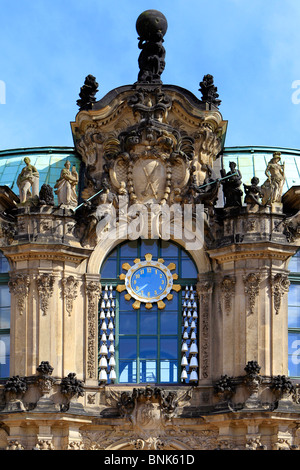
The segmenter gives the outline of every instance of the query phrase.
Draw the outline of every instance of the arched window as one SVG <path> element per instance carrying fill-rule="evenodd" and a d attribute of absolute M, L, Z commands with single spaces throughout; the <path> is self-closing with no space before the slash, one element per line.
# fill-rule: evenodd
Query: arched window
<path fill-rule="evenodd" d="M 176 244 L 160 240 L 136 240 L 119 245 L 106 259 L 101 270 L 102 293 L 99 312 L 99 378 L 100 382 L 131 383 L 190 383 L 198 380 L 197 335 L 198 313 L 195 287 L 197 280 L 197 270 L 193 261 L 187 252 Z M 173 289 L 163 301 L 163 306 L 157 302 L 138 302 L 125 290 L 124 280 L 129 267 L 137 265 L 137 260 L 144 260 L 148 254 L 153 262 L 159 261 L 172 270 Z M 142 281 L 143 286 L 139 290 L 147 285 L 145 295 L 150 295 L 152 282 L 155 293 L 157 278 L 164 284 L 164 276 L 159 272 L 155 274 L 149 267 L 147 277 Z M 180 285 L 181 289 L 176 288 Z"/>
<path fill-rule="evenodd" d="M 289 371 L 288 375 L 292 377 L 300 377 L 300 250 L 290 261 L 289 265 L 290 275 L 290 285 L 288 297 L 288 351 L 289 363 L 288 365 Z"/>
<path fill-rule="evenodd" d="M 9 276 L 8 278 L 9 265 L 8 261 L 2 253 L 0 253 L 0 378 L 5 378 L 9 377 L 10 344 L 10 295 L 8 285 Z"/>

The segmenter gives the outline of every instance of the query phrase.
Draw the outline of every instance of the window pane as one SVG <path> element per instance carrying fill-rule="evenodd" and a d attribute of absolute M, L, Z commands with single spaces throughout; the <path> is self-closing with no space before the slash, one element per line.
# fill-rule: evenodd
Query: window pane
<path fill-rule="evenodd" d="M 119 361 L 119 383 L 136 383 L 137 381 L 137 365 L 136 361 L 121 361 L 123 360 Z"/>
<path fill-rule="evenodd" d="M 172 337 L 170 338 L 161 338 L 160 345 L 160 358 L 163 359 L 177 359 L 178 355 L 178 338 L 176 337 Z"/>
<path fill-rule="evenodd" d="M 136 338 L 130 337 L 132 338 L 121 338 L 123 337 L 119 338 L 119 357 L 122 359 L 136 359 L 137 355 L 137 343 Z"/>
<path fill-rule="evenodd" d="M 161 257 L 164 258 L 173 258 L 177 260 L 178 258 L 178 246 L 170 242 L 164 241 L 162 241 L 161 244 Z"/>
<path fill-rule="evenodd" d="M 8 334 L 0 335 L 0 377 L 9 377 L 9 361 L 10 357 L 9 353 L 10 349 L 10 338 Z"/>
<path fill-rule="evenodd" d="M 10 308 L 0 308 L 0 329 L 9 329 L 10 327 Z"/>
<path fill-rule="evenodd" d="M 144 254 L 150 253 L 152 254 L 154 258 L 158 258 L 158 244 L 157 240 L 142 240 L 141 243 L 141 258 L 142 258 L 146 255 Z"/>
<path fill-rule="evenodd" d="M 120 294 L 119 299 L 119 310 L 122 311 L 128 311 L 133 309 L 132 307 L 133 301 L 129 301 L 125 299 L 126 290 L 124 294 L 124 292 Z"/>
<path fill-rule="evenodd" d="M 300 376 L 300 333 L 289 333 L 288 338 L 288 352 L 289 356 L 288 365 L 288 375 L 293 376 Z"/>
<path fill-rule="evenodd" d="M 121 258 L 123 261 L 127 258 L 137 258 L 138 256 L 138 244 L 137 240 L 136 240 L 129 242 L 122 245 L 120 249 L 120 254 Z"/>
<path fill-rule="evenodd" d="M 177 334 L 178 332 L 178 315 L 177 311 L 173 312 L 169 312 L 165 310 L 161 312 L 160 323 L 160 328 L 161 334 Z"/>
<path fill-rule="evenodd" d="M 182 259 L 182 268 L 181 277 L 184 278 L 197 278 L 197 271 L 194 264 L 192 260 L 188 259 Z"/>
<path fill-rule="evenodd" d="M 6 286 L 2 285 L 1 287 L 0 285 L 0 306 L 2 307 L 6 307 L 10 306 L 10 294 L 8 286 Z"/>
<path fill-rule="evenodd" d="M 2 254 L 0 254 L 0 273 L 7 273 L 9 270 L 9 264 L 7 258 Z"/>
<path fill-rule="evenodd" d="M 141 360 L 140 363 L 140 382 L 156 382 L 157 380 L 157 366 L 156 361 L 146 360 Z"/>
<path fill-rule="evenodd" d="M 300 328 L 300 307 L 289 307 L 288 310 L 288 327 L 291 328 Z"/>
<path fill-rule="evenodd" d="M 292 273 L 295 273 L 300 272 L 300 252 L 299 252 L 293 257 L 292 257 L 289 263 L 288 268 Z"/>
<path fill-rule="evenodd" d="M 150 334 L 157 334 L 157 311 L 142 311 L 141 309 L 140 316 L 140 333 L 141 335 Z"/>
<path fill-rule="evenodd" d="M 122 334 L 136 334 L 137 332 L 137 314 L 134 310 L 133 312 L 129 312 L 125 313 L 126 312 L 121 312 L 119 316 L 119 333 Z"/>
<path fill-rule="evenodd" d="M 176 383 L 178 380 L 178 366 L 177 361 L 161 361 L 160 364 L 160 382 L 172 383 Z"/>
<path fill-rule="evenodd" d="M 150 338 L 142 338 L 144 337 L 140 338 L 140 357 L 144 359 L 155 359 L 157 356 L 157 339 L 156 337 Z"/>
<path fill-rule="evenodd" d="M 105 279 L 106 278 L 113 279 L 117 278 L 117 260 L 108 258 L 104 263 L 102 268 L 101 271 L 101 277 Z"/>
<path fill-rule="evenodd" d="M 290 287 L 288 297 L 288 305 L 293 306 L 300 306 L 300 284 L 291 284 Z"/>
<path fill-rule="evenodd" d="M 178 306 L 178 295 L 175 291 L 174 294 L 172 291 L 173 299 L 164 303 L 166 303 L 166 306 L 164 310 L 172 311 L 176 310 L 177 312 Z"/>

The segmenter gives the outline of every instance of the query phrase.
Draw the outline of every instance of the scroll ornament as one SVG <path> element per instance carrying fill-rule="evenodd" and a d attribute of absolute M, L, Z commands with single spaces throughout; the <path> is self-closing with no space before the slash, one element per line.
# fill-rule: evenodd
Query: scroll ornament
<path fill-rule="evenodd" d="M 70 276 L 66 278 L 63 278 L 62 280 L 63 294 L 65 301 L 66 306 L 66 310 L 70 317 L 73 309 L 73 304 L 78 294 L 77 295 L 78 282 L 79 281 L 75 280 L 74 276 Z"/>
<path fill-rule="evenodd" d="M 248 296 L 249 304 L 249 314 L 253 314 L 254 313 L 255 303 L 256 298 L 259 294 L 259 290 L 260 280 L 261 280 L 260 275 L 259 275 L 255 273 L 251 273 L 246 276 L 243 277 L 244 282 L 245 286 L 245 292 Z"/>
<path fill-rule="evenodd" d="M 49 302 L 50 298 L 53 294 L 54 288 L 54 276 L 45 273 L 39 276 L 36 279 L 38 291 L 41 301 L 41 309 L 43 313 L 43 315 L 46 315 L 49 307 Z"/>
<path fill-rule="evenodd" d="M 12 276 L 8 284 L 10 293 L 15 296 L 16 296 L 17 300 L 17 304 L 19 311 L 21 315 L 25 312 L 26 304 L 26 297 L 27 299 L 29 293 L 30 279 L 28 275 L 22 274 L 17 274 L 13 276 Z"/>
<path fill-rule="evenodd" d="M 221 284 L 221 289 L 224 301 L 225 309 L 226 313 L 229 314 L 231 310 L 233 296 L 234 296 L 236 280 L 235 279 L 230 277 L 231 276 L 225 276 Z"/>
<path fill-rule="evenodd" d="M 280 310 L 281 304 L 281 300 L 284 294 L 288 292 L 289 290 L 290 282 L 287 275 L 281 274 L 282 273 L 278 273 L 272 278 L 273 277 L 270 278 L 272 295 L 274 300 L 274 305 L 275 313 L 278 314 Z"/>

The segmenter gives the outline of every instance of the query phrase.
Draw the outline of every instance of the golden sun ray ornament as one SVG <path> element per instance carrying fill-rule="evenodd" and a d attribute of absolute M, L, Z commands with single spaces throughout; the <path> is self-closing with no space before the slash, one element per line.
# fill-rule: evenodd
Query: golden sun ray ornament
<path fill-rule="evenodd" d="M 160 258 L 156 261 L 152 259 L 152 254 L 149 253 L 145 255 L 145 260 L 135 259 L 133 267 L 129 263 L 125 263 L 121 266 L 128 273 L 119 276 L 125 283 L 117 286 L 117 291 L 122 292 L 127 291 L 124 298 L 129 301 L 131 298 L 135 299 L 133 306 L 134 309 L 140 309 L 141 303 L 145 303 L 146 309 L 151 309 L 156 302 L 159 309 L 164 309 L 166 305 L 163 300 L 172 300 L 173 297 L 172 290 L 179 292 L 182 287 L 178 284 L 174 284 L 173 281 L 178 279 L 178 275 L 170 272 L 176 270 L 176 264 L 170 263 L 167 267 L 164 263 L 164 259 Z"/>

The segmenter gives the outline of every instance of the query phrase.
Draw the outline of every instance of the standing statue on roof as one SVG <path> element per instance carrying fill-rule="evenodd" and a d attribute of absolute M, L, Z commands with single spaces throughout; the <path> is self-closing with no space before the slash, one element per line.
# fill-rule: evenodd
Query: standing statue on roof
<path fill-rule="evenodd" d="M 270 205 L 275 202 L 281 202 L 283 187 L 285 182 L 285 178 L 284 163 L 282 164 L 280 163 L 281 159 L 281 152 L 274 152 L 272 159 L 268 163 L 265 173 L 267 177 L 267 179 L 263 184 L 261 188 L 263 193 L 262 204 L 265 205 Z"/>
<path fill-rule="evenodd" d="M 165 67 L 165 49 L 163 45 L 164 40 L 163 38 L 166 33 L 168 26 L 166 18 L 161 12 L 154 10 L 147 10 L 138 17 L 136 24 L 136 28 L 139 35 L 139 41 L 138 46 L 141 51 L 138 61 L 140 70 L 138 77 L 138 82 L 151 83 L 161 83 L 160 77 Z"/>
<path fill-rule="evenodd" d="M 230 170 L 227 174 L 224 169 L 221 170 L 221 174 L 222 178 L 227 178 L 223 181 L 220 181 L 223 187 L 223 191 L 225 199 L 225 207 L 231 207 L 242 206 L 242 197 L 243 193 L 240 187 L 242 183 L 242 176 L 240 171 L 236 167 L 236 162 L 230 162 L 229 164 Z"/>
<path fill-rule="evenodd" d="M 34 197 L 38 197 L 39 193 L 39 174 L 36 168 L 32 165 L 31 165 L 29 157 L 25 157 L 24 162 L 26 165 L 22 170 L 17 179 L 17 185 L 19 188 L 19 192 L 20 202 L 23 203 L 27 202 Z"/>
<path fill-rule="evenodd" d="M 67 206 L 76 207 L 78 203 L 78 200 L 76 191 L 76 187 L 79 179 L 77 171 L 75 165 L 70 172 L 71 164 L 69 161 L 66 161 L 64 168 L 61 172 L 60 178 L 58 179 L 54 188 L 56 189 L 55 193 L 58 198 L 58 204 L 60 205 Z"/>

